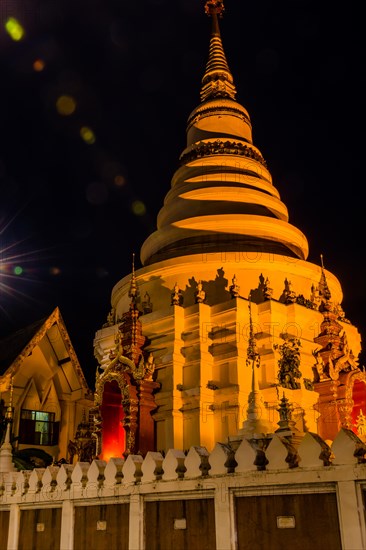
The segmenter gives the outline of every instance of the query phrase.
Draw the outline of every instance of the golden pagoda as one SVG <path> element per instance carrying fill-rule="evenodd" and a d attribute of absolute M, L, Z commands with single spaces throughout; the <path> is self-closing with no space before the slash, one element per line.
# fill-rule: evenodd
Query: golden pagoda
<path fill-rule="evenodd" d="M 237 435 L 246 419 L 249 397 L 252 391 L 252 371 L 245 365 L 251 323 L 260 359 L 256 382 L 264 405 L 261 410 L 264 424 L 279 422 L 279 397 L 291 403 L 293 421 L 299 431 L 317 433 L 326 440 L 332 439 L 342 426 L 356 430 L 356 418 L 365 402 L 365 375 L 357 365 L 362 343 L 359 332 L 345 316 L 342 307 L 343 292 L 339 280 L 323 266 L 308 262 L 308 242 L 301 230 L 289 223 L 288 211 L 272 181 L 270 170 L 260 150 L 253 142 L 251 119 L 246 109 L 237 101 L 235 84 L 224 51 L 219 25 L 224 9 L 222 0 L 208 0 L 204 8 L 212 23 L 207 65 L 202 80 L 199 105 L 192 111 L 187 120 L 187 142 L 157 218 L 157 228 L 142 244 L 140 256 L 142 267 L 133 272 L 136 293 L 134 300 L 145 341 L 144 353 L 152 354 L 154 362 L 154 389 L 155 409 L 150 406 L 153 422 L 155 450 L 186 449 L 198 444 L 212 450 L 217 442 L 224 442 Z M 101 404 L 103 387 L 98 379 L 110 366 L 122 320 L 130 308 L 130 274 L 114 285 L 111 296 L 111 310 L 107 322 L 95 335 L 94 350 L 98 365 L 96 401 Z M 251 322 L 248 314 L 248 296 L 251 296 Z M 118 389 L 123 396 L 125 384 Z M 99 417 L 100 431 L 104 421 Z"/>

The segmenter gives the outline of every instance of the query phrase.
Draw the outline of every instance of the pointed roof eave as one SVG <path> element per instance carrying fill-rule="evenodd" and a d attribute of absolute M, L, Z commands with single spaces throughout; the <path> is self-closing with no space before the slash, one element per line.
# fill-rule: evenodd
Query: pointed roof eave
<path fill-rule="evenodd" d="M 230 71 L 226 58 L 221 38 L 218 20 L 218 17 L 222 17 L 224 6 L 222 0 L 207 0 L 205 7 L 206 14 L 212 17 L 212 32 L 210 41 L 208 61 L 206 65 L 206 69 L 202 81 L 202 85 L 200 94 L 201 102 L 220 97 L 229 98 L 235 101 L 236 93 L 236 89 L 234 84 L 233 77 Z"/>
<path fill-rule="evenodd" d="M 50 315 L 46 318 L 35 332 L 28 342 L 13 361 L 8 367 L 1 378 L 5 377 L 6 378 L 14 376 L 18 371 L 23 362 L 29 355 L 35 347 L 39 344 L 46 334 L 49 329 L 56 323 L 62 337 L 63 342 L 76 371 L 80 384 L 88 393 L 91 391 L 87 383 L 71 341 L 60 311 L 57 306 Z"/>

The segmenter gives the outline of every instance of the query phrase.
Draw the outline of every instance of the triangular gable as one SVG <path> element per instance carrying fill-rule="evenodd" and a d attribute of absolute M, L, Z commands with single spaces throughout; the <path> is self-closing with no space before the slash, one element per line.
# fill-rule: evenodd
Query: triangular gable
<path fill-rule="evenodd" d="M 0 340 L 0 375 L 5 374 L 9 367 L 21 353 L 45 322 L 47 318 L 43 318 L 35 322 L 1 339 Z"/>
<path fill-rule="evenodd" d="M 22 409 L 28 409 L 55 413 L 56 419 L 58 420 L 61 414 L 61 410 L 59 400 L 56 389 L 52 380 L 51 379 L 42 395 L 41 395 L 33 379 L 30 379 L 29 382 L 15 404 Z"/>
<path fill-rule="evenodd" d="M 58 307 L 56 307 L 49 317 L 37 322 L 23 330 L 16 333 L 15 334 L 18 345 L 22 342 L 21 350 L 18 347 L 18 354 L 12 358 L 11 353 L 4 352 L 4 343 L 10 348 L 17 349 L 11 343 L 11 336 L 5 339 L 0 342 L 1 350 L 0 355 L 2 359 L 3 368 L 0 380 L 0 386 L 4 385 L 1 382 L 5 382 L 8 387 L 8 379 L 16 374 L 23 362 L 32 352 L 37 345 L 40 345 L 42 340 L 55 324 L 61 336 L 62 342 L 62 351 L 60 348 L 59 365 L 65 360 L 72 363 L 72 368 L 76 376 L 81 387 L 85 389 L 87 393 L 91 393 L 81 368 L 75 351 L 73 347 L 64 322 Z M 5 358 L 8 354 L 9 362 L 6 368 L 5 364 Z M 25 336 L 28 336 L 28 340 L 24 342 Z"/>
<path fill-rule="evenodd" d="M 41 410 L 41 397 L 38 391 L 33 379 L 30 379 L 27 384 L 22 393 L 14 404 L 16 407 L 23 408 L 27 408 L 35 410 Z"/>

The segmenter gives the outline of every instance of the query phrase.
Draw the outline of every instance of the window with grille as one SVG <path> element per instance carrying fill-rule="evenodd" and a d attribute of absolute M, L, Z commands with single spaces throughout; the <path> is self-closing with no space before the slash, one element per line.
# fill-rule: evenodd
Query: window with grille
<path fill-rule="evenodd" d="M 42 445 L 49 446 L 58 444 L 59 428 L 59 422 L 55 422 L 55 413 L 22 409 L 21 414 L 19 430 L 19 443 L 23 444 Z"/>

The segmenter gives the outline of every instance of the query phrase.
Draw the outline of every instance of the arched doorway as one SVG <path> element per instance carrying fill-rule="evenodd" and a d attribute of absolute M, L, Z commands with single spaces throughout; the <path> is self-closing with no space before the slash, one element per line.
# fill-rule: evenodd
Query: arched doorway
<path fill-rule="evenodd" d="M 124 417 L 124 413 L 121 401 L 121 391 L 116 380 L 105 382 L 103 390 L 102 404 L 100 409 L 102 420 L 102 447 L 100 455 L 100 459 L 107 461 L 113 457 L 121 457 L 125 451 L 126 441 L 126 435 L 122 423 Z"/>

